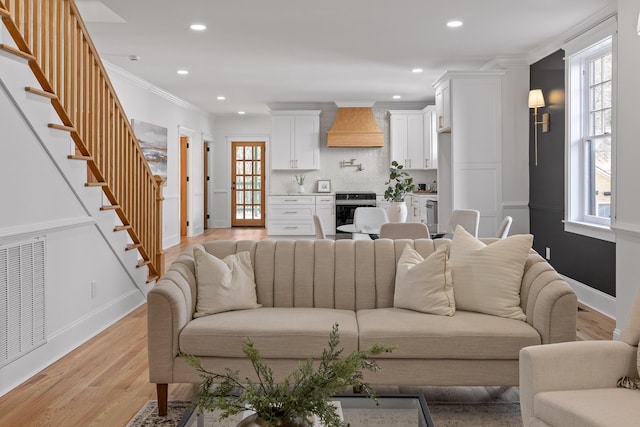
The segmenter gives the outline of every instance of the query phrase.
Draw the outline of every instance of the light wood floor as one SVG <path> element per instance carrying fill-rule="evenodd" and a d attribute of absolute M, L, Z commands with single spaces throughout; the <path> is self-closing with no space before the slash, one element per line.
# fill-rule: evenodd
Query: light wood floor
<path fill-rule="evenodd" d="M 9 393 L 0 398 L 0 426 L 124 426 L 147 401 L 155 399 L 155 386 L 148 382 L 146 335 L 146 304 Z M 230 239 L 234 240 L 247 239 L 263 240 L 267 237 L 265 229 L 210 229 L 200 236 L 184 240 L 166 252 L 167 266 L 189 245 L 209 240 Z M 577 337 L 582 340 L 601 339 L 610 339 L 616 324 L 613 320 L 587 307 L 581 307 L 578 316 Z M 169 399 L 190 399 L 196 391 L 193 385 L 169 385 Z"/>

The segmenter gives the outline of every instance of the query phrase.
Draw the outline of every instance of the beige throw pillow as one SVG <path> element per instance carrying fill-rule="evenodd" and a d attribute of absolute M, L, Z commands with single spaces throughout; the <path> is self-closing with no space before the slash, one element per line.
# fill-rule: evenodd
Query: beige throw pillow
<path fill-rule="evenodd" d="M 448 259 L 448 248 L 443 245 L 425 259 L 407 244 L 398 262 L 395 282 L 394 307 L 418 311 L 432 314 L 453 316 L 456 308 L 451 276 L 451 270 Z"/>
<path fill-rule="evenodd" d="M 194 318 L 227 311 L 257 308 L 262 306 L 257 301 L 255 280 L 249 252 L 240 252 L 226 257 L 222 260 L 195 246 L 193 251 L 196 269 L 197 292 L 196 311 Z"/>
<path fill-rule="evenodd" d="M 520 290 L 525 264 L 533 242 L 533 236 L 529 234 L 511 236 L 486 245 L 464 230 L 461 226 L 457 226 L 451 243 L 450 258 L 457 309 L 484 313 L 513 319 L 526 320 L 526 316 L 520 306 Z"/>

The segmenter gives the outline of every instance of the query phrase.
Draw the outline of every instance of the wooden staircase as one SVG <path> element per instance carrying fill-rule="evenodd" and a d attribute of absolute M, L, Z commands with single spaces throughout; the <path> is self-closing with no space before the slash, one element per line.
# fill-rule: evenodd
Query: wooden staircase
<path fill-rule="evenodd" d="M 87 165 L 87 186 L 101 187 L 108 202 L 100 210 L 114 210 L 122 225 L 115 226 L 113 231 L 127 231 L 131 241 L 125 250 L 138 250 L 140 257 L 137 267 L 148 267 L 147 283 L 156 280 L 164 271 L 164 252 L 162 248 L 162 178 L 152 174 L 134 133 L 73 0 L 0 0 L 0 16 L 16 47 L 0 43 L 0 50 L 25 60 L 42 88 L 25 87 L 26 92 L 49 99 L 61 122 L 47 124 L 50 128 L 68 132 L 76 147 L 76 153 L 68 156 L 70 160 L 84 161 Z"/>

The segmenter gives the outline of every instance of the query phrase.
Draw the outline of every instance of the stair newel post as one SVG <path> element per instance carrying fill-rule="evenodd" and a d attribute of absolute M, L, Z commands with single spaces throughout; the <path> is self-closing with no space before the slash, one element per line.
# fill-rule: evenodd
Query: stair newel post
<path fill-rule="evenodd" d="M 166 178 L 156 175 L 154 177 L 156 185 L 156 205 L 153 214 L 155 217 L 156 231 L 155 242 L 156 240 L 155 248 L 151 249 L 155 251 L 154 262 L 158 276 L 160 276 L 164 273 L 165 265 L 165 253 L 163 249 L 163 209 L 162 207 L 164 198 L 162 194 L 162 185 L 166 182 Z"/>

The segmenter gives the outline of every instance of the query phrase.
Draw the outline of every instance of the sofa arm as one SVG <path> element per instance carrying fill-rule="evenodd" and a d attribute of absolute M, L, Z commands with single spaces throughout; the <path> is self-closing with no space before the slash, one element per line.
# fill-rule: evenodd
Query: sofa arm
<path fill-rule="evenodd" d="M 533 416 L 533 405 L 535 394 L 546 391 L 567 390 L 616 387 L 617 380 L 623 376 L 637 377 L 636 362 L 636 356 L 637 348 L 618 341 L 580 341 L 525 347 L 520 351 L 519 372 L 520 400 L 524 424 L 526 427 Z"/>
<path fill-rule="evenodd" d="M 182 290 L 171 281 L 161 279 L 150 291 L 147 296 L 147 329 L 149 372 L 150 383 L 163 384 L 173 383 L 173 370 L 174 360 L 179 351 L 179 334 L 191 318 L 191 311 Z"/>

